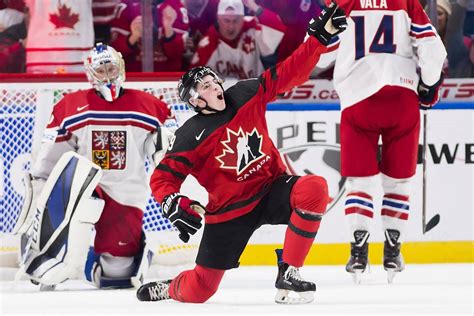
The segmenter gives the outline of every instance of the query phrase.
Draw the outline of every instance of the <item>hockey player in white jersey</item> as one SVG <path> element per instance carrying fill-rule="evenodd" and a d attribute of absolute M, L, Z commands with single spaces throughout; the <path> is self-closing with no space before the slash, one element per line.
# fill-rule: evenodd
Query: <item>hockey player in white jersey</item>
<path fill-rule="evenodd" d="M 439 37 L 422 8 L 418 0 L 339 0 L 338 4 L 348 14 L 348 30 L 332 43 L 332 52 L 321 58 L 318 68 L 323 68 L 335 59 L 334 84 L 341 101 L 341 174 L 347 178 L 348 185 L 345 206 L 345 213 L 352 237 L 350 258 L 345 270 L 353 274 L 356 282 L 360 282 L 359 275 L 368 268 L 368 243 L 374 211 L 373 192 L 377 182 L 377 178 L 381 177 L 384 194 L 381 213 L 385 239 L 383 265 L 389 273 L 389 282 L 393 281 L 393 276 L 405 268 L 400 249 L 410 211 L 410 184 L 416 168 L 420 123 L 419 104 L 429 108 L 437 102 L 443 77 L 441 73 L 446 51 Z M 381 162 L 377 161 L 379 136 L 382 140 Z"/>
<path fill-rule="evenodd" d="M 146 246 L 142 225 L 143 213 L 150 193 L 145 166 L 145 157 L 159 158 L 168 141 L 168 133 L 161 126 L 171 115 L 167 105 L 148 93 L 122 87 L 125 77 L 124 62 L 120 53 L 108 46 L 100 43 L 91 50 L 84 63 L 86 74 L 93 88 L 65 95 L 54 107 L 39 150 L 27 180 L 28 187 L 26 201 L 13 232 L 22 233 L 22 261 L 20 273 L 24 273 L 35 283 L 41 284 L 45 288 L 52 287 L 80 273 L 89 281 L 100 288 L 125 288 L 140 284 L 142 275 L 151 258 Z M 93 247 L 89 247 L 92 234 L 92 227 L 96 228 Z"/>

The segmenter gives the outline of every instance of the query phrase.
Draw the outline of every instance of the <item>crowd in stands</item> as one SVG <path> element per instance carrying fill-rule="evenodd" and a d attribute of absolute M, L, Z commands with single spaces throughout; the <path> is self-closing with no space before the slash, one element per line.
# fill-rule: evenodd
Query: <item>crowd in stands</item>
<path fill-rule="evenodd" d="M 153 67 L 155 72 L 175 72 L 184 71 L 194 66 L 209 65 L 224 77 L 243 79 L 256 76 L 265 69 L 286 58 L 304 39 L 308 21 L 319 13 L 324 5 L 324 0 L 150 0 L 153 24 Z M 82 62 L 87 52 L 98 42 L 109 44 L 121 52 L 126 62 L 127 72 L 142 72 L 142 44 L 143 22 L 141 0 L 0 0 L 0 73 L 78 73 L 83 71 Z M 448 51 L 445 69 L 446 77 L 474 77 L 474 0 L 437 0 L 438 31 Z M 324 71 L 322 77 L 330 79 L 330 71 Z M 427 0 L 420 0 L 424 6 Z"/>

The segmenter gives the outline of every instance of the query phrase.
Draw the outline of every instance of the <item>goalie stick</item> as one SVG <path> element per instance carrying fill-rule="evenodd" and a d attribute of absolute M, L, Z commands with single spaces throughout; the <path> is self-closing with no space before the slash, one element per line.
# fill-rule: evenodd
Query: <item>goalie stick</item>
<path fill-rule="evenodd" d="M 440 221 L 440 216 L 438 213 L 434 216 L 426 223 L 426 186 L 427 188 L 426 181 L 426 164 L 427 166 L 426 157 L 426 149 L 428 145 L 427 142 L 427 111 L 425 108 L 423 111 L 423 136 L 422 159 L 422 166 L 423 170 L 422 175 L 422 228 L 423 234 L 429 231 L 436 226 L 437 226 Z"/>

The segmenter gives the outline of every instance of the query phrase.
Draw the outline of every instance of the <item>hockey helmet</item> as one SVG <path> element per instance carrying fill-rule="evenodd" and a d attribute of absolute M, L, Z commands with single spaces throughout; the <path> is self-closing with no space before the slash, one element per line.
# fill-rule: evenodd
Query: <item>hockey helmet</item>
<path fill-rule="evenodd" d="M 107 45 L 98 42 L 95 47 L 90 51 L 84 63 L 85 71 L 89 81 L 92 85 L 107 101 L 112 102 L 118 98 L 122 85 L 125 80 L 125 70 L 124 61 L 120 52 L 118 52 L 113 48 Z"/>
<path fill-rule="evenodd" d="M 197 83 L 202 83 L 203 78 L 208 75 L 212 76 L 222 87 L 223 80 L 209 67 L 205 66 L 199 66 L 191 69 L 184 74 L 180 79 L 178 85 L 178 93 L 181 100 L 190 106 L 196 111 L 200 111 L 201 109 L 192 105 L 189 100 L 194 100 L 200 97 L 197 91 L 196 87 Z"/>

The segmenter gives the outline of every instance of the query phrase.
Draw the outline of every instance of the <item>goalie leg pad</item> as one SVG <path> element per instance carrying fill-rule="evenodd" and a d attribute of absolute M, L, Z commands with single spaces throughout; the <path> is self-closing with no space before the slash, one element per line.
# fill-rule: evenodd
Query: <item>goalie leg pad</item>
<path fill-rule="evenodd" d="M 33 219 L 33 223 L 27 233 L 28 238 L 20 271 L 25 272 L 29 278 L 39 283 L 47 285 L 55 285 L 77 275 L 85 261 L 89 244 L 89 238 L 93 224 L 97 222 L 101 214 L 105 202 L 92 196 L 94 190 L 98 184 L 102 173 L 100 168 L 85 158 L 73 152 L 69 152 L 64 154 L 53 169 L 38 199 L 36 211 Z"/>
<path fill-rule="evenodd" d="M 33 179 L 30 173 L 25 173 L 23 179 L 25 189 L 24 202 L 22 208 L 19 213 L 17 221 L 11 233 L 16 235 L 17 234 L 23 234 L 27 232 L 33 221 L 33 215 L 36 209 L 36 203 L 39 195 L 43 188 L 45 181 L 44 179 Z"/>
<path fill-rule="evenodd" d="M 95 252 L 93 247 L 90 247 L 84 271 L 86 279 L 98 288 L 105 289 L 112 289 L 129 288 L 133 287 L 138 288 L 143 284 L 144 277 L 150 266 L 152 261 L 153 253 L 146 243 L 145 236 L 146 235 L 142 234 L 141 251 L 133 257 L 127 257 L 113 256 L 107 253 L 99 254 Z"/>

